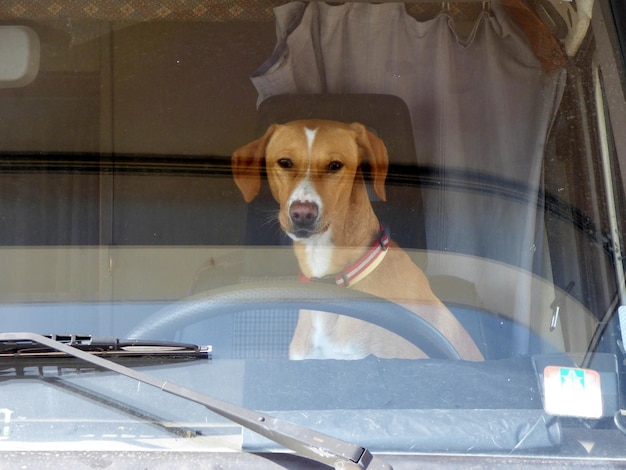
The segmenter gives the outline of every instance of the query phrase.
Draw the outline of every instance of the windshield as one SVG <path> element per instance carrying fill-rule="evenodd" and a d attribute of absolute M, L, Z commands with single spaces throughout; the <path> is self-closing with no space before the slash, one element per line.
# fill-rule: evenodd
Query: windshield
<path fill-rule="evenodd" d="M 626 332 L 626 295 L 622 248 L 625 216 L 626 120 L 623 7 L 610 0 L 521 0 L 385 3 L 284 2 L 271 0 L 80 2 L 20 0 L 0 5 L 0 322 L 0 366 L 0 452 L 17 464 L 47 452 L 161 452 L 172 462 L 206 453 L 217 464 L 272 453 L 271 462 L 290 467 L 290 450 L 202 403 L 145 384 L 169 383 L 340 440 L 383 456 L 397 468 L 412 468 L 425 454 L 483 458 L 482 465 L 495 464 L 500 456 L 561 459 L 622 459 L 626 456 L 623 336 Z M 26 340 L 40 334 L 156 378 L 143 381 Z"/>

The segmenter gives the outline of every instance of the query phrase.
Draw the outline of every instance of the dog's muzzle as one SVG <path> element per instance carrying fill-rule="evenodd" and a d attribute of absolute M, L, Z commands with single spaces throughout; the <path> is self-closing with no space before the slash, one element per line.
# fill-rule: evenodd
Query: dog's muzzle
<path fill-rule="evenodd" d="M 292 227 L 292 233 L 299 238 L 307 238 L 316 233 L 317 224 L 319 219 L 319 209 L 316 203 L 308 201 L 295 201 L 290 205 L 289 212 L 289 216 Z"/>

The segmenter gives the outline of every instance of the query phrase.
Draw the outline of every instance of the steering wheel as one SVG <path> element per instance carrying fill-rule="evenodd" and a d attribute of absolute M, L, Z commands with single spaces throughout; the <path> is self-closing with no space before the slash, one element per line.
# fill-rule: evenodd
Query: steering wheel
<path fill-rule="evenodd" d="M 134 327 L 128 334 L 128 339 L 166 339 L 176 331 L 195 323 L 216 316 L 244 312 L 283 309 L 309 309 L 344 315 L 374 324 L 399 335 L 418 347 L 431 358 L 446 359 L 460 359 L 459 353 L 445 336 L 429 323 L 404 307 L 388 300 L 359 291 L 321 283 L 305 283 L 293 281 L 264 281 L 239 284 L 202 292 L 170 305 L 154 313 Z"/>

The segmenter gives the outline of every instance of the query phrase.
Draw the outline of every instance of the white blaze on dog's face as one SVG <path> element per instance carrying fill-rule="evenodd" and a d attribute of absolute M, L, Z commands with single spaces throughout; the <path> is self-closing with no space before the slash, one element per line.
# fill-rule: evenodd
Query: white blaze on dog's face
<path fill-rule="evenodd" d="M 360 164 L 360 155 L 355 131 L 348 126 L 326 125 L 320 122 L 314 127 L 298 124 L 278 126 L 267 145 L 265 157 L 268 180 L 273 194 L 280 205 L 279 221 L 284 231 L 294 240 L 314 243 L 317 238 L 331 236 L 333 229 L 342 228 L 349 205 L 345 202 L 350 200 L 355 177 Z"/>

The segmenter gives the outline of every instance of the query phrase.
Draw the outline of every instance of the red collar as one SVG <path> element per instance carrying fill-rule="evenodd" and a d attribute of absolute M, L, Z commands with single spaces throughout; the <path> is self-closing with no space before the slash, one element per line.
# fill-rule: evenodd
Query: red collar
<path fill-rule="evenodd" d="M 390 240 L 381 224 L 379 237 L 375 240 L 368 251 L 361 258 L 341 272 L 320 277 L 309 278 L 300 273 L 299 280 L 303 282 L 328 282 L 337 284 L 338 286 L 347 287 L 355 284 L 366 277 L 381 263 L 387 252 Z"/>

